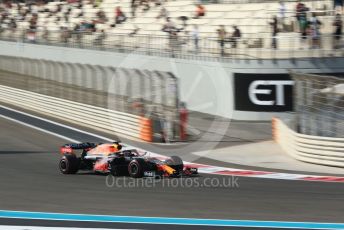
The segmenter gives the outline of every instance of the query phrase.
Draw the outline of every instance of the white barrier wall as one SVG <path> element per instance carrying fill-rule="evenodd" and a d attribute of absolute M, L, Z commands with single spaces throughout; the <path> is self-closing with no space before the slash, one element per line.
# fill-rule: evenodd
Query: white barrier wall
<path fill-rule="evenodd" d="M 281 100 L 277 98 L 275 90 L 289 87 L 284 78 L 289 69 L 310 73 L 344 73 L 344 58 L 338 58 L 299 60 L 234 60 L 228 63 L 186 60 L 139 55 L 135 54 L 125 54 L 101 51 L 48 46 L 0 41 L 0 55 L 14 56 L 84 64 L 104 66 L 109 66 L 117 68 L 132 68 L 154 71 L 164 71 L 173 73 L 179 80 L 180 86 L 180 97 L 181 101 L 186 101 L 189 109 L 201 112 L 239 120 L 270 120 L 272 116 L 285 116 L 288 114 L 278 111 L 288 111 L 284 102 L 279 103 Z M 236 74 L 247 74 L 246 78 L 240 75 L 240 79 L 247 78 L 243 87 L 256 85 L 256 88 L 249 87 L 239 89 L 248 92 L 244 92 L 247 98 L 241 98 L 235 90 L 237 81 L 234 79 L 239 79 Z M 85 71 L 83 80 L 94 77 L 91 71 Z M 264 92 L 259 91 L 260 87 L 267 87 L 271 95 L 264 95 Z M 284 82 L 271 84 L 271 76 L 278 81 Z M 245 109 L 238 109 L 238 104 L 246 104 Z M 261 102 L 252 106 L 252 102 L 258 102 L 254 98 Z M 65 67 L 61 66 L 61 71 L 66 71 Z M 275 85 L 283 84 L 282 88 Z M 281 73 L 284 79 L 278 77 Z M 291 97 L 291 95 L 286 95 L 283 97 Z M 268 100 L 263 96 L 269 96 Z M 248 97 L 250 101 L 245 101 Z M 45 64 L 43 60 L 41 64 Z"/>
<path fill-rule="evenodd" d="M 338 138 L 324 137 L 308 135 L 300 134 L 291 129 L 290 127 L 280 119 L 276 118 L 273 118 L 272 123 L 274 140 L 281 146 L 283 150 L 291 156 L 298 160 L 311 163 L 318 164 L 340 167 L 344 167 L 344 138 Z"/>
<path fill-rule="evenodd" d="M 130 137 L 137 139 L 140 139 L 140 117 L 130 114 L 116 111 L 79 103 L 54 97 L 49 96 L 28 91 L 0 85 L 0 95 L 1 101 L 17 106 L 45 114 L 80 125 L 86 126 L 116 135 Z"/>

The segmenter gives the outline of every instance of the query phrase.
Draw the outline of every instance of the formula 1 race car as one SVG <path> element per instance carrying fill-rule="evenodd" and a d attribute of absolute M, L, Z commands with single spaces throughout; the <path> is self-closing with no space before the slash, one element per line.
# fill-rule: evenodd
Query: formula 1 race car
<path fill-rule="evenodd" d="M 142 154 L 136 149 L 124 147 L 117 142 L 112 143 L 100 144 L 91 143 L 67 144 L 60 148 L 60 153 L 62 154 L 62 158 L 59 163 L 59 169 L 64 174 L 74 174 L 81 170 L 93 171 L 94 172 L 106 174 L 110 173 L 115 176 L 128 175 L 134 178 L 149 177 L 171 177 L 190 176 L 198 173 L 197 168 L 185 167 L 182 160 L 179 156 L 172 156 L 164 160 L 159 159 L 155 157 L 151 157 L 147 156 L 147 153 Z"/>

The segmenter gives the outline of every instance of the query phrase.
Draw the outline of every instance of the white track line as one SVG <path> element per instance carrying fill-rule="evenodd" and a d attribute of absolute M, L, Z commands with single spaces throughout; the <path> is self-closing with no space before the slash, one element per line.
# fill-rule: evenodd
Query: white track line
<path fill-rule="evenodd" d="M 40 117 L 24 112 L 11 108 L 6 106 L 0 105 L 0 107 L 1 107 L 14 112 L 27 116 L 40 120 L 56 125 L 62 127 L 67 128 L 71 130 L 76 131 L 80 133 L 86 134 L 90 136 L 93 136 L 100 139 L 111 142 L 116 141 L 114 140 L 109 138 L 96 134 L 85 131 L 71 126 L 60 123 L 44 118 Z M 77 141 L 75 142 L 79 142 L 81 141 Z"/>
<path fill-rule="evenodd" d="M 40 128 L 36 126 L 31 125 L 27 123 L 14 119 L 4 115 L 0 115 L 0 118 L 3 118 L 19 124 L 36 130 L 52 135 L 62 139 L 66 140 L 70 142 L 80 143 L 80 141 L 64 136 L 47 130 Z"/>

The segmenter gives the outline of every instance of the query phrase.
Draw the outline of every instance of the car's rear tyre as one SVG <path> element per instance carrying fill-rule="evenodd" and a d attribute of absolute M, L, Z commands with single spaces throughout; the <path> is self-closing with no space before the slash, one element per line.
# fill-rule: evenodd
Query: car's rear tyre
<path fill-rule="evenodd" d="M 139 178 L 143 177 L 144 173 L 146 166 L 145 168 L 146 163 L 145 163 L 144 159 L 137 159 L 133 160 L 129 163 L 128 168 L 129 175 L 134 178 Z"/>
<path fill-rule="evenodd" d="M 76 174 L 79 169 L 80 161 L 75 155 L 65 154 L 62 158 L 59 163 L 59 167 L 60 171 L 64 174 Z"/>
<path fill-rule="evenodd" d="M 184 166 L 183 161 L 179 156 L 171 156 L 169 160 L 168 158 L 166 161 L 166 164 L 174 169 L 179 172 L 183 171 Z"/>

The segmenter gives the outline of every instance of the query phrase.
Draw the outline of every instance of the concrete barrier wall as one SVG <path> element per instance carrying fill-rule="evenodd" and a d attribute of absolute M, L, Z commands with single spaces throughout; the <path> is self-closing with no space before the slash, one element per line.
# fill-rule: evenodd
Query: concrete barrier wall
<path fill-rule="evenodd" d="M 140 140 L 140 117 L 130 114 L 84 104 L 49 96 L 28 91 L 0 85 L 0 95 L 1 101 L 30 110 L 41 113 L 80 125 L 87 126 L 116 135 L 130 137 Z"/>
<path fill-rule="evenodd" d="M 80 49 L 17 43 L 0 41 L 0 55 L 15 56 L 64 62 L 77 63 L 81 65 L 88 65 L 107 66 L 115 68 L 125 68 L 155 71 L 161 71 L 170 72 L 179 79 L 180 86 L 179 93 L 180 100 L 187 102 L 188 108 L 192 110 L 233 119 L 242 120 L 269 120 L 274 116 L 280 116 L 285 117 L 289 115 L 281 111 L 288 111 L 277 104 L 274 98 L 275 92 L 271 91 L 269 102 L 273 103 L 268 109 L 258 106 L 258 108 L 248 106 L 245 110 L 236 109 L 235 103 L 246 103 L 245 99 L 234 100 L 240 96 L 235 95 L 235 82 L 236 74 L 247 74 L 247 79 L 252 79 L 254 75 L 259 74 L 254 79 L 267 84 L 271 81 L 271 76 L 278 81 L 285 81 L 285 76 L 290 68 L 296 71 L 311 73 L 344 73 L 343 58 L 304 59 L 294 60 L 234 60 L 227 63 L 208 61 L 185 60 L 147 56 L 135 54 L 123 54 L 110 52 Z M 95 77 L 91 69 L 83 71 L 82 78 L 78 81 L 82 81 L 86 84 L 90 82 L 87 79 Z M 66 71 L 80 74 L 78 70 L 74 69 L 67 65 L 61 65 L 61 71 Z M 261 97 L 257 87 L 252 97 Z M 246 95 L 249 95 L 249 89 L 244 88 L 243 90 L 247 91 Z M 102 78 L 103 74 L 99 72 L 98 78 Z M 40 64 L 46 64 L 44 60 Z M 25 70 L 25 72 L 35 70 Z M 270 75 L 266 79 L 265 75 Z M 280 79 L 279 75 L 284 75 Z M 47 72 L 46 75 L 52 75 Z"/>
<path fill-rule="evenodd" d="M 340 167 L 344 167 L 344 138 L 337 138 L 323 137 L 300 134 L 291 129 L 287 124 L 280 119 L 276 118 L 272 118 L 273 135 L 274 139 L 283 149 L 287 153 L 296 159 L 306 162 L 317 164 L 333 166 Z"/>

